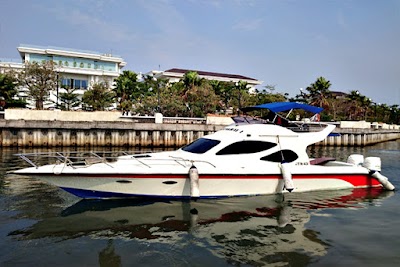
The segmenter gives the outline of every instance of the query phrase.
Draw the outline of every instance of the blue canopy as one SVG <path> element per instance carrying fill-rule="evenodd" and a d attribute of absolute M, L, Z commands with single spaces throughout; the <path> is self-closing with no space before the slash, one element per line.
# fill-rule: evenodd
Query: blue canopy
<path fill-rule="evenodd" d="M 305 104 L 303 104 L 295 102 L 273 102 L 275 103 L 270 103 L 264 104 L 248 107 L 242 108 L 242 111 L 247 112 L 245 111 L 249 111 L 261 109 L 268 109 L 275 113 L 295 109 L 301 109 L 317 114 L 315 113 L 319 113 L 324 109 L 322 108 L 313 106 Z"/>

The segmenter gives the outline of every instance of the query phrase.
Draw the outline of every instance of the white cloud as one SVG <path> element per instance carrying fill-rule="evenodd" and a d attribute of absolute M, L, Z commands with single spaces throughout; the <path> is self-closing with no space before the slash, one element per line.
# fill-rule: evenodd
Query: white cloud
<path fill-rule="evenodd" d="M 348 28 L 348 26 L 344 16 L 342 12 L 338 12 L 337 14 L 337 18 L 336 20 L 338 25 L 343 29 L 347 30 Z"/>
<path fill-rule="evenodd" d="M 96 35 L 102 39 L 109 41 L 120 42 L 134 39 L 135 35 L 123 25 L 116 24 L 109 21 L 110 20 L 103 19 L 98 15 L 102 9 L 106 7 L 100 2 L 93 6 L 96 7 L 88 13 L 87 7 L 76 7 L 72 6 L 68 8 L 60 6 L 49 8 L 46 9 L 56 18 L 64 22 L 64 23 L 76 26 L 88 32 L 88 35 Z M 70 12 L 65 12 L 66 8 Z"/>
<path fill-rule="evenodd" d="M 241 21 L 237 23 L 231 27 L 235 30 L 242 31 L 254 31 L 260 29 L 260 28 L 262 24 L 263 20 L 262 18 L 257 18 L 253 19 L 250 19 L 245 21 Z"/>

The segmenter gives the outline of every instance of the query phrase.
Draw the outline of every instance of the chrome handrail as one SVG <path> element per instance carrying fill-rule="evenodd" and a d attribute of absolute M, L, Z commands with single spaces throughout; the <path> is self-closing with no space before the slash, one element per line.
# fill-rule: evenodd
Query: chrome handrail
<path fill-rule="evenodd" d="M 153 167 L 139 158 L 135 157 L 138 153 L 122 151 L 114 152 L 102 152 L 80 151 L 74 151 L 72 152 L 46 152 L 30 153 L 26 153 L 14 154 L 32 166 L 36 168 L 48 164 L 56 164 L 54 165 L 63 164 L 69 166 L 73 168 L 86 167 L 96 163 L 103 163 L 107 165 L 112 168 L 115 167 L 108 161 L 113 159 L 124 160 L 133 160 L 149 168 Z M 214 167 L 217 167 L 208 161 L 187 159 L 183 158 L 170 156 L 170 159 L 164 158 L 165 159 L 155 158 L 146 158 L 146 161 L 162 161 L 164 162 L 173 161 L 183 167 L 188 167 L 181 161 L 194 163 L 195 162 L 203 162 L 208 164 Z M 118 154 L 115 156 L 111 156 L 106 154 Z M 121 158 L 121 156 L 131 156 L 126 158 Z M 54 159 L 54 163 L 51 162 L 51 159 Z M 91 159 L 96 159 L 93 161 L 89 160 Z M 145 153 L 141 152 L 140 155 Z"/>

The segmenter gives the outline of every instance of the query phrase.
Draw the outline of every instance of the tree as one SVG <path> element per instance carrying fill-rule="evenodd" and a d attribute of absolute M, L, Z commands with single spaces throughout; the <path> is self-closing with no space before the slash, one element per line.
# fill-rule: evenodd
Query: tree
<path fill-rule="evenodd" d="M 207 113 L 214 113 L 218 104 L 218 98 L 212 89 L 211 85 L 205 83 L 201 86 L 195 86 L 187 93 L 186 98 L 188 105 L 188 112 L 189 116 L 202 117 L 206 116 Z"/>
<path fill-rule="evenodd" d="M 148 75 L 144 77 L 143 81 L 139 86 L 138 90 L 133 95 L 136 102 L 136 105 L 140 104 L 145 99 L 149 97 L 156 96 L 156 99 L 152 108 L 153 109 L 152 113 L 159 112 L 163 113 L 164 114 L 165 109 L 162 107 L 165 106 L 161 104 L 162 100 L 160 95 L 163 95 L 162 91 L 166 90 L 168 86 L 170 86 L 167 79 L 158 78 L 158 80 L 156 77 Z"/>
<path fill-rule="evenodd" d="M 187 108 L 182 98 L 181 94 L 183 90 L 181 83 L 175 83 L 161 88 L 159 92 L 160 93 L 159 98 L 157 94 L 150 94 L 144 98 L 142 102 L 135 105 L 135 112 L 143 114 L 154 114 L 157 109 L 158 105 L 158 100 L 160 101 L 159 104 L 163 115 L 168 117 L 181 116 L 185 116 Z M 153 83 L 157 82 L 153 80 Z M 150 81 L 153 79 L 149 79 Z"/>
<path fill-rule="evenodd" d="M 309 92 L 308 96 L 308 100 L 310 105 L 318 106 L 328 110 L 329 108 L 329 103 L 328 98 L 329 98 L 331 94 L 329 89 L 331 85 L 330 81 L 326 80 L 324 77 L 320 77 L 313 83 L 305 89 Z"/>
<path fill-rule="evenodd" d="M 57 79 L 57 74 L 55 70 L 55 63 L 52 61 L 43 61 L 42 63 L 32 62 L 26 62 L 24 69 L 19 77 L 19 83 L 25 87 L 28 98 L 34 101 L 36 109 L 42 110 L 44 107 L 44 102 L 48 100 L 50 95 L 50 91 L 56 89 Z"/>
<path fill-rule="evenodd" d="M 391 105 L 390 108 L 390 117 L 389 122 L 395 124 L 400 124 L 400 112 L 399 105 L 395 104 L 397 105 Z"/>
<path fill-rule="evenodd" d="M 187 96 L 187 94 L 197 86 L 201 86 L 206 80 L 204 79 L 199 77 L 197 72 L 193 71 L 190 71 L 186 72 L 182 79 L 180 81 L 183 85 L 183 94 L 182 94 L 185 100 L 186 100 Z"/>
<path fill-rule="evenodd" d="M 234 93 L 237 98 L 237 106 L 236 111 L 237 109 L 237 114 L 240 115 L 240 110 L 244 103 L 248 102 L 249 96 L 248 92 L 249 88 L 248 87 L 248 83 L 240 80 L 239 82 L 235 83 L 235 87 Z M 235 97 L 232 98 L 235 99 Z M 246 106 L 246 105 L 247 104 L 243 105 Z"/>
<path fill-rule="evenodd" d="M 226 112 L 229 107 L 229 104 L 232 98 L 233 88 L 234 88 L 232 84 L 233 83 L 223 82 L 214 80 L 210 80 L 209 83 L 213 89 L 214 93 L 219 97 L 219 108 L 225 111 L 223 112 Z"/>
<path fill-rule="evenodd" d="M 358 118 L 361 111 L 361 110 L 359 102 L 360 100 L 360 96 L 359 91 L 355 90 L 349 92 L 351 93 L 347 95 L 347 102 L 348 102 L 345 108 L 346 112 L 346 115 L 349 117 L 346 119 L 353 120 L 357 119 Z"/>
<path fill-rule="evenodd" d="M 266 88 L 262 91 L 269 90 L 270 90 L 270 92 L 272 95 L 275 90 L 276 90 L 275 85 L 267 85 L 263 87 Z"/>
<path fill-rule="evenodd" d="M 370 107 L 373 101 L 369 98 L 360 94 L 361 93 L 357 90 L 353 90 L 347 96 L 347 102 L 348 102 L 345 108 L 347 114 L 346 114 L 348 119 L 360 119 L 367 120 L 368 111 L 370 110 Z"/>
<path fill-rule="evenodd" d="M 25 101 L 18 99 L 14 99 L 18 92 L 17 89 L 18 85 L 18 81 L 14 72 L 8 72 L 6 73 L 0 73 L 0 98 L 2 98 L 4 102 L 2 106 L 2 108 L 7 107 L 25 107 L 26 104 Z"/>
<path fill-rule="evenodd" d="M 135 94 L 138 90 L 139 87 L 138 82 L 138 77 L 136 73 L 132 71 L 126 70 L 117 78 L 115 80 L 115 86 L 113 90 L 118 103 L 118 108 L 123 109 L 131 109 L 127 107 L 129 107 L 129 102 L 130 104 L 134 97 L 135 99 Z"/>
<path fill-rule="evenodd" d="M 61 92 L 59 95 L 59 100 L 58 107 L 56 108 L 60 108 L 62 110 L 66 110 L 68 111 L 75 107 L 79 107 L 81 103 L 81 101 L 79 95 L 74 91 L 78 90 L 70 87 L 66 87 L 65 90 L 65 92 Z"/>
<path fill-rule="evenodd" d="M 256 93 L 251 95 L 251 105 L 257 105 L 266 103 L 279 102 L 283 102 L 287 101 L 287 96 L 283 94 L 279 93 L 272 93 L 276 90 L 275 85 L 266 85 L 262 91 L 257 90 L 256 88 L 255 92 Z M 270 92 L 265 91 L 270 89 Z"/>
<path fill-rule="evenodd" d="M 101 83 L 96 83 L 92 85 L 92 88 L 85 92 L 82 98 L 82 102 L 96 111 L 103 111 L 114 103 L 114 99 L 115 95 L 113 91 L 111 91 L 107 83 L 103 82 L 99 82 Z"/>
<path fill-rule="evenodd" d="M 7 73 L 5 74 L 0 73 L 0 96 L 4 98 L 6 101 L 10 101 L 17 93 L 16 86 L 17 82 L 15 78 Z"/>
<path fill-rule="evenodd" d="M 205 79 L 199 77 L 197 72 L 193 71 L 187 71 L 181 80 L 182 84 L 183 83 L 185 90 L 186 91 L 191 89 L 196 86 L 201 86 L 205 81 Z"/>

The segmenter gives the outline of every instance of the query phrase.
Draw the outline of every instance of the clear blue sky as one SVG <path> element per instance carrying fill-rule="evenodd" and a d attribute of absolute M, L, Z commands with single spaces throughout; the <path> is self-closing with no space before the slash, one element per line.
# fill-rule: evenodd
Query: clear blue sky
<path fill-rule="evenodd" d="M 19 44 L 55 46 L 118 54 L 128 63 L 125 69 L 143 73 L 156 69 L 182 68 L 244 75 L 264 81 L 263 85 L 275 85 L 277 92 L 288 93 L 292 97 L 321 76 L 331 81 L 331 90 L 347 92 L 357 90 L 377 103 L 400 104 L 400 0 L 394 0 L 186 0 L 57 0 L 0 0 L 0 58 L 19 58 L 16 48 Z"/>

